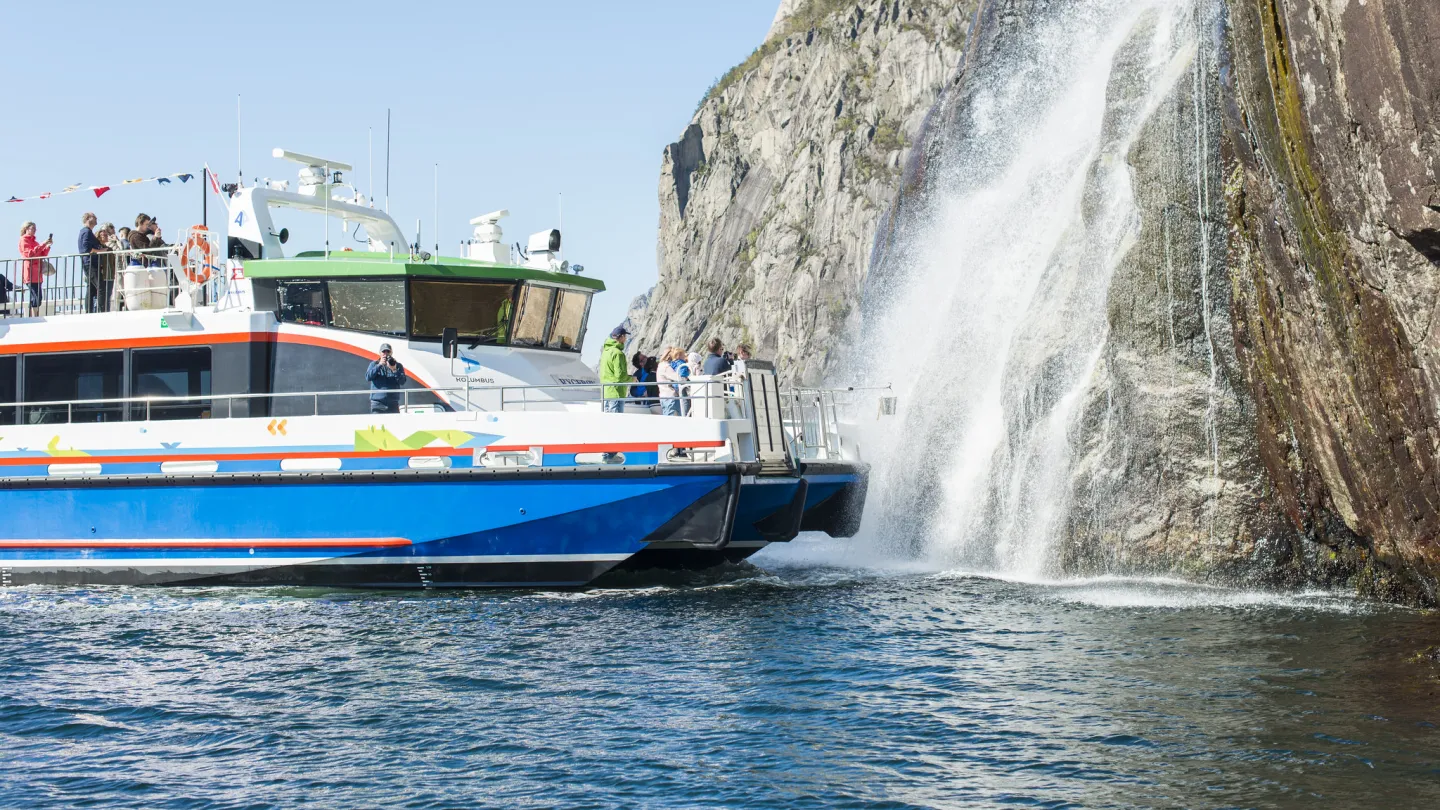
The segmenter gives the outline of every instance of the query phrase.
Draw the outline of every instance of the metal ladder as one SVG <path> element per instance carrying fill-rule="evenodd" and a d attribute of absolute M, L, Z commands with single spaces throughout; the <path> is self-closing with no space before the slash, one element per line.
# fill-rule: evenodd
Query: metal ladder
<path fill-rule="evenodd" d="M 784 431 L 784 411 L 774 364 L 765 361 L 749 360 L 746 364 L 745 393 L 752 416 L 757 457 L 761 469 L 759 474 L 763 476 L 789 476 L 795 474 L 796 469 Z"/>

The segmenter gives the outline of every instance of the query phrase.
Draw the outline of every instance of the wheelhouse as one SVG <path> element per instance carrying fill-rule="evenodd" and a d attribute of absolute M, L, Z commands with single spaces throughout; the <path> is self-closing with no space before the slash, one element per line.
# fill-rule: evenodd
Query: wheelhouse
<path fill-rule="evenodd" d="M 332 328 L 418 342 L 439 342 L 444 328 L 455 328 L 462 343 L 470 347 L 493 346 L 580 353 L 593 294 L 605 290 L 602 281 L 577 275 L 452 258 L 435 261 L 418 261 L 402 257 L 392 260 L 387 254 L 346 252 L 337 254 L 303 253 L 292 259 L 251 261 L 245 265 L 257 311 L 272 311 L 281 323 Z"/>

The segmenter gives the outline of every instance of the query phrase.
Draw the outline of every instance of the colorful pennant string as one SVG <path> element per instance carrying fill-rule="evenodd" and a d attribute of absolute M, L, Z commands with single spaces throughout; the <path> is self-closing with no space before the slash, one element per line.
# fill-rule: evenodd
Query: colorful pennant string
<path fill-rule="evenodd" d="M 160 185 L 170 185 L 176 178 L 183 184 L 194 178 L 194 173 L 178 172 L 169 175 L 146 178 L 135 178 L 122 181 L 119 185 L 129 185 L 154 182 Z M 69 194 L 82 189 L 92 191 L 97 198 L 113 188 L 109 185 L 100 185 L 86 186 L 82 183 L 75 183 L 64 187 L 58 194 Z M 11 203 L 45 200 L 57 194 L 49 191 L 23 198 L 12 195 L 6 202 Z"/>

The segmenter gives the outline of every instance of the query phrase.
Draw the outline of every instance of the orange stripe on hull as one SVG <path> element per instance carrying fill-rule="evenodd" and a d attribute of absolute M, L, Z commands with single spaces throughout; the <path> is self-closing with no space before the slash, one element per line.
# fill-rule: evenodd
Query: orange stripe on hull
<path fill-rule="evenodd" d="M 658 452 L 659 443 L 644 443 L 563 444 L 555 445 L 541 443 L 533 446 L 541 446 L 547 454 L 562 454 L 600 452 Z M 718 448 L 726 446 L 724 441 L 666 442 L 676 448 Z M 532 445 L 504 445 L 502 446 L 491 446 L 485 449 L 495 452 L 519 452 L 528 451 Z"/>
<path fill-rule="evenodd" d="M 157 348 L 248 343 L 286 343 L 330 349 L 373 360 L 373 352 L 338 340 L 311 335 L 283 332 L 203 332 L 194 334 L 178 334 L 156 337 L 142 337 L 94 340 L 60 341 L 29 343 L 0 343 L 0 355 L 117 350 L 143 348 Z M 407 369 L 405 374 L 420 386 L 430 388 L 434 387 Z"/>
<path fill-rule="evenodd" d="M 411 540 L 403 538 L 318 538 L 314 539 L 247 539 L 201 540 L 197 539 L 167 540 L 0 540 L 0 549 L 106 549 L 129 548 L 367 548 L 405 547 L 413 545 Z"/>
<path fill-rule="evenodd" d="M 0 466 L 28 466 L 74 464 L 97 464 L 150 463 L 200 461 L 241 461 L 338 458 L 342 459 L 427 457 L 436 456 L 463 457 L 472 455 L 473 450 L 448 448 L 426 448 L 418 451 L 327 451 L 240 453 L 231 454 L 219 453 L 180 455 L 106 455 L 47 457 L 20 457 L 0 458 Z"/>

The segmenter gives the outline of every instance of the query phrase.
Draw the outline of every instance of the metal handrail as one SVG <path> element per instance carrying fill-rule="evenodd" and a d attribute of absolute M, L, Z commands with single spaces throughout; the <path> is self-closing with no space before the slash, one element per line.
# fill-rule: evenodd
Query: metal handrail
<path fill-rule="evenodd" d="M 42 409 L 66 407 L 66 423 L 73 423 L 76 408 L 123 410 L 125 406 L 145 405 L 145 421 L 151 421 L 154 408 L 187 404 L 213 406 L 221 400 L 227 404 L 225 418 L 233 418 L 234 402 L 264 399 L 289 399 L 310 398 L 313 404 L 311 415 L 319 415 L 320 399 L 345 396 L 369 396 L 378 392 L 374 388 L 333 391 L 226 394 L 204 394 L 189 396 L 155 396 L 69 400 L 31 401 L 0 403 L 0 408 Z M 506 410 L 506 391 L 564 389 L 568 390 L 602 388 L 631 384 L 609 383 L 577 383 L 571 384 L 465 386 L 448 388 L 423 387 L 385 390 L 384 393 L 402 397 L 404 408 L 410 407 L 412 395 L 432 395 L 463 411 L 488 411 L 475 405 L 471 396 L 478 392 L 500 392 L 501 411 Z M 744 402 L 728 390 L 719 396 L 697 395 L 688 399 L 720 399 Z M 653 397 L 603 398 L 626 403 L 649 402 Z M 551 403 L 566 405 L 566 400 L 550 399 Z M 540 404 L 526 399 L 521 405 Z M 602 399 L 586 399 L 579 402 L 598 402 Z M 464 398 L 440 396 L 464 394 Z"/>
<path fill-rule="evenodd" d="M 145 295 L 163 293 L 168 304 L 178 293 L 192 288 L 199 291 L 200 303 L 217 300 L 223 293 L 219 288 L 224 280 L 224 272 L 212 272 L 204 284 L 192 285 L 182 274 L 187 260 L 183 253 L 184 245 L 170 245 L 158 248 L 111 250 L 95 254 L 53 254 L 41 257 L 0 259 L 0 316 L 22 316 L 29 313 L 28 299 L 30 295 L 25 283 L 25 269 L 29 262 L 47 263 L 55 272 L 42 275 L 40 316 L 49 316 L 121 310 L 127 293 Z M 125 274 L 141 269 L 163 273 L 164 283 L 124 288 Z M 219 242 L 211 238 L 212 261 L 220 262 Z"/>

